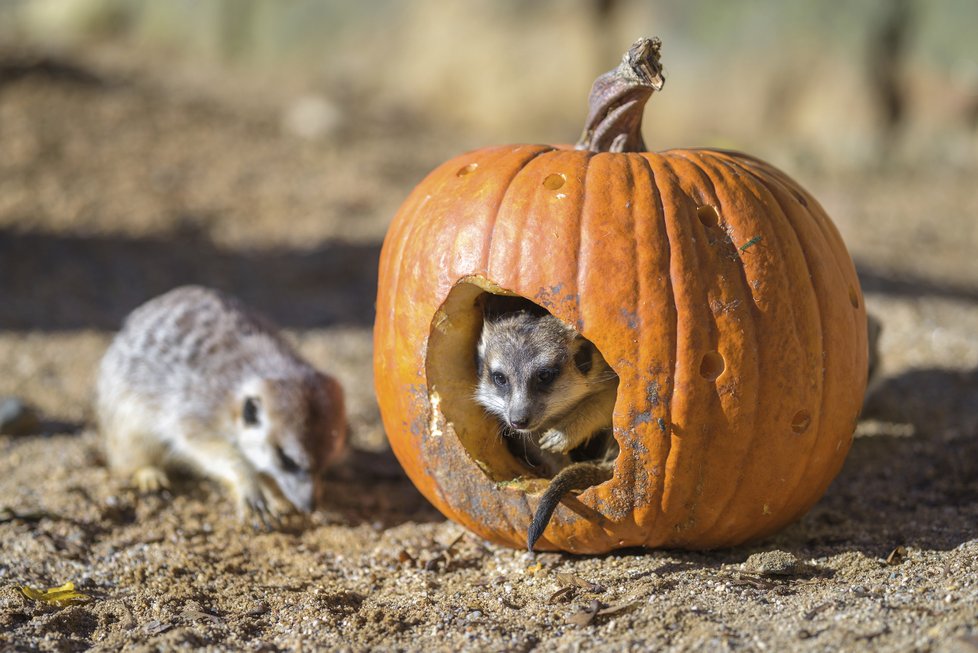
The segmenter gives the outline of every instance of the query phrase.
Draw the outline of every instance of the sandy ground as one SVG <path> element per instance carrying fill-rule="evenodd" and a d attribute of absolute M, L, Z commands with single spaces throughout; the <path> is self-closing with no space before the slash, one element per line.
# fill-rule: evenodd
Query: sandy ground
<path fill-rule="evenodd" d="M 978 206 L 974 175 L 901 172 L 876 176 L 811 175 L 803 179 L 836 218 L 860 268 L 870 310 L 881 316 L 883 366 L 846 466 L 815 510 L 780 535 L 752 546 L 706 553 L 631 550 L 600 557 L 526 554 L 485 544 L 439 516 L 405 479 L 387 449 L 372 391 L 370 330 L 379 244 L 394 208 L 429 167 L 474 143 L 382 108 L 345 113 L 348 124 L 327 140 L 307 141 L 283 131 L 277 106 L 219 89 L 209 91 L 129 65 L 76 67 L 8 52 L 0 58 L 0 394 L 21 396 L 41 412 L 40 433 L 0 438 L 0 649 L 41 650 L 215 648 L 393 650 L 904 650 L 978 651 Z M 216 286 L 237 294 L 281 323 L 313 362 L 337 375 L 347 388 L 355 449 L 349 463 L 330 476 L 329 502 L 306 521 L 294 519 L 280 532 L 254 534 L 233 520 L 233 507 L 216 486 L 186 478 L 163 496 L 141 496 L 108 474 L 91 424 L 90 393 L 94 367 L 124 315 L 144 299 L 187 281 Z M 59 608 L 28 602 L 14 586 L 52 587 L 70 580 L 92 600 Z"/>

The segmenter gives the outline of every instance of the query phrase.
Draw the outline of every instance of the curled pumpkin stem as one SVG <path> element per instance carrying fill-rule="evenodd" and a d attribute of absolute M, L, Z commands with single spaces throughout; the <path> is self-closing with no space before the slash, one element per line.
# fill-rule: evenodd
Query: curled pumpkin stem
<path fill-rule="evenodd" d="M 661 41 L 657 38 L 641 38 L 632 45 L 617 68 L 598 77 L 594 83 L 589 98 L 589 111 L 582 136 L 576 145 L 576 149 L 597 152 L 640 152 L 647 150 L 641 131 L 643 112 L 646 103 L 653 92 L 661 90 L 666 80 L 660 60 Z"/>

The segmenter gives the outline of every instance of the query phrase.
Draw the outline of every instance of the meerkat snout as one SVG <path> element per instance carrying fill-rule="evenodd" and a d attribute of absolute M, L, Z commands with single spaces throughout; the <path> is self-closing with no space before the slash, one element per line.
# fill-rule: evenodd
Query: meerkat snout
<path fill-rule="evenodd" d="M 300 422 L 289 418 L 289 414 L 303 414 L 317 398 L 301 390 L 308 382 L 296 383 L 294 379 L 280 380 L 256 378 L 245 384 L 238 398 L 240 412 L 237 419 L 238 439 L 240 448 L 257 472 L 270 478 L 288 501 L 301 512 L 311 512 L 315 501 L 315 488 L 313 469 L 317 465 L 304 438 L 308 428 L 308 417 Z"/>

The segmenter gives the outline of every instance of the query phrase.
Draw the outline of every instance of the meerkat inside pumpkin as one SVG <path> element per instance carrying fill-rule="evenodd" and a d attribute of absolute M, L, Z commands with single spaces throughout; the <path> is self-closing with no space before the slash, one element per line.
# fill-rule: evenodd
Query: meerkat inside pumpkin
<path fill-rule="evenodd" d="M 528 537 L 529 548 L 541 534 L 561 498 L 571 490 L 582 490 L 610 479 L 619 448 L 612 431 L 612 417 L 617 396 L 618 376 L 591 342 L 537 304 L 505 292 L 483 279 L 471 279 L 457 285 L 434 321 L 427 365 L 432 389 L 449 424 L 473 458 L 493 480 L 530 492 L 548 487 L 542 497 Z"/>

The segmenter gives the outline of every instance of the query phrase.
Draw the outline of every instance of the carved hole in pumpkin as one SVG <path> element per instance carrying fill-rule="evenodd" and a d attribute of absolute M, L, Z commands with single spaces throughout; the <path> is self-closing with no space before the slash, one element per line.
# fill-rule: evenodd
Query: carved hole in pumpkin
<path fill-rule="evenodd" d="M 791 423 L 792 431 L 796 434 L 801 434 L 808 428 L 811 422 L 811 415 L 809 411 L 804 409 L 798 411 L 794 416 Z"/>
<path fill-rule="evenodd" d="M 564 174 L 560 173 L 554 173 L 549 175 L 544 179 L 543 184 L 548 190 L 558 190 L 564 185 L 566 178 Z"/>
<path fill-rule="evenodd" d="M 456 173 L 458 177 L 462 177 L 467 175 L 475 171 L 478 167 L 478 163 L 471 163 L 459 169 Z"/>
<path fill-rule="evenodd" d="M 855 288 L 851 284 L 848 288 L 849 299 L 852 306 L 857 309 L 859 308 L 859 299 L 858 294 Z"/>
<path fill-rule="evenodd" d="M 722 374 L 725 368 L 725 363 L 724 359 L 720 353 L 715 351 L 704 353 L 700 367 L 700 375 L 707 380 L 714 381 Z"/>
<path fill-rule="evenodd" d="M 484 311 L 503 313 L 523 309 L 539 315 L 547 313 L 545 309 L 480 277 L 468 277 L 455 285 L 432 320 L 426 360 L 429 405 L 431 410 L 427 427 L 428 437 L 455 437 L 478 467 L 493 481 L 504 487 L 531 493 L 542 491 L 546 485 L 545 479 L 553 476 L 560 469 L 546 468 L 531 448 L 524 447 L 522 437 L 501 435 L 500 420 L 488 414 L 473 397 L 478 383 L 476 353 L 482 327 Z M 584 461 L 613 461 L 618 455 L 619 445 L 609 430 L 591 437 L 586 443 L 571 451 L 564 465 Z M 463 473 L 454 469 L 449 473 Z"/>
<path fill-rule="evenodd" d="M 704 227 L 711 228 L 717 226 L 719 219 L 718 209 L 711 205 L 698 206 L 696 212 L 699 220 L 703 225 Z"/>

